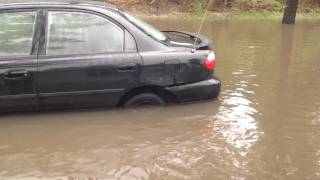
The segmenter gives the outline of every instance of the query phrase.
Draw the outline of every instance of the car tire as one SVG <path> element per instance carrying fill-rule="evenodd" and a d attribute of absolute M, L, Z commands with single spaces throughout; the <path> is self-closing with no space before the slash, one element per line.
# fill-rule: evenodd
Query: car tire
<path fill-rule="evenodd" d="M 125 108 L 140 107 L 157 106 L 165 106 L 166 104 L 165 100 L 158 96 L 158 95 L 150 93 L 142 93 L 144 94 L 139 94 L 134 96 L 130 98 L 125 102 L 123 107 Z"/>

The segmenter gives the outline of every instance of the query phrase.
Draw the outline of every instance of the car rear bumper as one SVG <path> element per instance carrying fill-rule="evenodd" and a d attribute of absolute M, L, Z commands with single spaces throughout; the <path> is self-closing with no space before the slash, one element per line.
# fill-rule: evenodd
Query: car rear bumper
<path fill-rule="evenodd" d="M 171 87 L 165 89 L 173 93 L 177 98 L 177 99 L 180 103 L 187 102 L 203 100 L 206 100 L 218 98 L 219 95 L 221 90 L 221 82 L 218 78 L 214 77 L 214 78 L 198 82 L 195 83 L 182 85 Z"/>

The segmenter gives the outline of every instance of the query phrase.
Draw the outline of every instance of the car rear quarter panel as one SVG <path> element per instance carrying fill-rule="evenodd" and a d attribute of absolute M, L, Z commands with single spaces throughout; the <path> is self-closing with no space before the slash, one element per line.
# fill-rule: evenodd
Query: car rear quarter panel
<path fill-rule="evenodd" d="M 207 71 L 204 65 L 205 58 L 209 51 L 197 51 L 193 53 L 189 50 L 185 49 L 183 50 L 174 51 L 154 52 L 141 52 L 140 54 L 143 59 L 143 66 L 141 75 L 140 80 L 143 84 L 147 84 L 165 86 L 172 86 L 182 84 L 197 82 L 206 79 L 211 72 Z"/>

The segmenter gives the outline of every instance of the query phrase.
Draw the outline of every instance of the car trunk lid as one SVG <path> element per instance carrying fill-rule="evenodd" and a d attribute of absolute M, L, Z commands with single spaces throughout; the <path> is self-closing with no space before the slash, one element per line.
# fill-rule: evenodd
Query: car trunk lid
<path fill-rule="evenodd" d="M 175 47 L 182 47 L 193 48 L 197 50 L 211 50 L 210 43 L 211 45 L 211 40 L 210 40 L 206 37 L 202 35 L 198 35 L 195 33 L 186 32 L 178 31 L 162 31 L 162 33 L 163 33 L 167 36 L 169 45 Z"/>

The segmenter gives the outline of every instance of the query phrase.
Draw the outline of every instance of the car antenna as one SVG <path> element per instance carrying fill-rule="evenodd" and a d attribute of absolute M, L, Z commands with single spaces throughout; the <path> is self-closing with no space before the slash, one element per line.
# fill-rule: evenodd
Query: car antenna
<path fill-rule="evenodd" d="M 192 48 L 191 52 L 194 53 L 196 50 L 196 44 L 198 40 L 198 36 L 200 35 L 202 28 L 206 18 L 209 7 L 211 5 L 211 1 L 213 0 L 209 0 L 208 4 L 207 5 L 206 10 L 202 19 L 199 29 L 197 33 L 197 36 L 195 37 L 195 41 Z"/>

